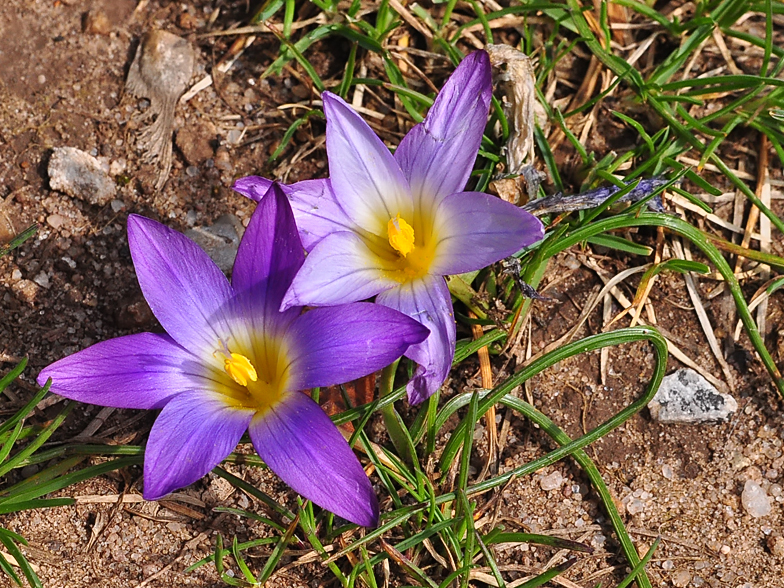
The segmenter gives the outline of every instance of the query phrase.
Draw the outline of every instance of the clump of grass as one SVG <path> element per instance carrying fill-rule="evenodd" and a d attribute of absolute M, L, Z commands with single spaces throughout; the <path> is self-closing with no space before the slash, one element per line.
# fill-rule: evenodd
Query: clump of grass
<path fill-rule="evenodd" d="M 0 480 L 7 480 L 8 473 L 28 465 L 51 462 L 55 458 L 81 452 L 79 447 L 61 447 L 43 450 L 43 446 L 59 428 L 77 403 L 69 402 L 45 426 L 26 424 L 48 392 L 48 384 L 37 391 L 31 399 L 8 418 L 0 422 Z M 24 510 L 41 509 L 74 504 L 73 498 L 44 498 L 48 494 L 70 486 L 76 483 L 134 463 L 141 463 L 141 452 L 131 452 L 139 457 L 116 460 L 79 469 L 77 468 L 89 455 L 89 450 L 78 455 L 71 455 L 47 466 L 36 474 L 15 484 L 0 488 L 0 515 L 7 515 Z M 0 570 L 19 586 L 24 585 L 15 567 L 19 568 L 31 587 L 42 588 L 42 583 L 20 547 L 28 544 L 24 538 L 8 529 L 0 526 L 0 543 L 6 551 L 0 551 Z M 0 395 L 21 376 L 27 365 L 26 357 L 0 379 Z M 18 247 L 35 233 L 37 226 L 31 226 L 0 250 L 0 257 Z"/>
<path fill-rule="evenodd" d="M 711 211 L 699 196 L 699 191 L 716 196 L 718 181 L 738 189 L 781 232 L 784 224 L 722 157 L 724 141 L 734 130 L 744 128 L 765 134 L 780 159 L 784 159 L 780 118 L 784 88 L 776 78 L 784 65 L 783 52 L 773 41 L 772 16 L 784 6 L 779 2 L 712 1 L 699 4 L 691 14 L 669 18 L 640 2 L 620 1 L 627 22 L 649 25 L 638 37 L 639 44 L 659 38 L 656 61 L 647 65 L 616 42 L 618 16 L 603 2 L 599 10 L 574 0 L 559 4 L 530 2 L 489 11 L 479 4 L 450 1 L 427 8 L 384 1 L 372 8 L 363 3 L 312 2 L 323 12 L 322 23 L 293 31 L 294 3 L 289 0 L 268 0 L 257 13 L 253 23 L 267 22 L 280 41 L 280 54 L 263 75 L 272 77 L 294 62 L 311 81 L 315 94 L 328 88 L 348 99 L 355 88 L 364 85 L 393 100 L 417 123 L 432 103 L 432 93 L 416 79 L 401 57 L 412 38 L 418 40 L 420 70 L 425 70 L 429 56 L 445 55 L 456 65 L 469 47 L 497 41 L 499 32 L 513 19 L 521 51 L 536 58 L 537 90 L 548 120 L 540 120 L 534 137 L 555 191 L 575 183 L 583 190 L 610 183 L 621 188 L 610 200 L 591 210 L 546 217 L 550 227 L 543 242 L 518 254 L 521 281 L 537 288 L 553 256 L 577 244 L 593 243 L 636 256 L 652 256 L 654 249 L 617 234 L 629 228 L 648 227 L 666 239 L 678 236 L 697 249 L 724 280 L 751 343 L 783 396 L 784 380 L 766 348 L 735 274 L 725 257 L 726 251 L 782 269 L 783 259 L 731 243 L 699 229 L 683 217 L 646 210 L 647 198 L 626 208 L 612 207 L 643 178 L 665 174 L 671 181 L 655 190 L 679 194 L 701 210 Z M 393 560 L 406 575 L 427 586 L 467 585 L 473 571 L 482 561 L 498 586 L 505 586 L 504 576 L 488 547 L 504 530 L 477 531 L 473 519 L 481 494 L 569 455 L 580 465 L 600 498 L 633 573 L 621 585 L 651 586 L 642 561 L 638 556 L 595 465 L 581 449 L 638 412 L 655 392 L 665 368 L 668 342 L 653 328 L 633 327 L 596 335 L 571 343 L 542 356 L 492 389 L 462 393 L 445 401 L 433 396 L 408 423 L 398 416 L 393 404 L 404 396 L 401 381 L 390 382 L 377 401 L 334 417 L 337 423 L 353 422 L 355 439 L 367 454 L 390 504 L 381 525 L 325 560 L 343 586 L 377 585 L 378 566 L 385 560 Z M 655 349 L 655 364 L 645 395 L 587 435 L 572 441 L 537 409 L 510 394 L 511 390 L 556 362 L 580 353 L 634 341 L 648 341 Z M 462 325 L 481 324 L 487 329 L 480 339 L 459 341 L 455 366 L 483 347 L 499 354 L 525 323 L 533 302 L 516 289 L 514 280 L 490 269 L 450 282 L 453 294 L 478 316 L 458 315 Z M 540 427 L 561 447 L 547 456 L 504 474 L 472 484 L 469 466 L 475 425 L 496 404 L 506 405 Z M 681 73 L 698 58 L 700 48 L 715 33 L 727 39 L 738 39 L 760 49 L 760 68 L 756 74 Z M 561 75 L 561 61 L 590 59 L 609 83 L 563 110 L 543 90 Z M 612 98 L 612 114 L 638 138 L 620 152 L 594 153 L 585 147 L 577 130 L 587 116 Z M 496 104 L 476 167 L 475 189 L 484 191 L 506 162 L 503 147 L 512 131 L 501 107 Z M 310 540 L 317 552 L 342 529 L 324 512 L 315 517 L 307 504 L 299 513 L 299 531 L 280 533 L 279 541 Z M 323 80 L 308 59 L 314 43 L 330 37 L 346 39 L 351 47 L 341 76 Z M 660 259 L 646 266 L 634 303 L 640 305 L 655 275 L 663 270 L 704 273 L 710 270 L 705 262 Z M 375 412 L 382 412 L 394 445 L 378 449 L 368 438 L 363 428 Z M 559 148 L 574 153 L 571 178 L 563 177 L 544 123 L 563 132 Z M 461 418 L 440 454 L 436 471 L 425 470 L 425 457 L 431 455 L 450 415 Z M 270 160 L 283 155 L 296 130 L 306 127 L 321 111 L 312 108 L 293 120 Z M 750 12 L 765 23 L 766 38 L 755 37 L 735 25 Z M 498 306 L 477 296 L 478 291 L 489 293 L 510 310 L 503 320 L 488 321 L 486 310 Z M 360 61 L 370 52 L 377 54 L 377 77 L 356 77 Z M 221 548 L 191 569 L 231 554 L 242 569 L 242 543 L 230 550 Z M 243 575 L 248 584 L 265 581 L 272 560 L 285 554 L 277 543 L 260 578 Z M 433 572 L 433 546 L 449 567 Z M 708 115 L 697 119 L 689 110 L 714 104 Z M 525 586 L 541 585 L 558 570 L 531 580 Z M 337 571 L 334 566 L 344 556 L 351 563 Z M 322 530 L 318 548 L 311 538 L 316 529 Z M 448 485 L 452 472 L 456 486 Z"/>

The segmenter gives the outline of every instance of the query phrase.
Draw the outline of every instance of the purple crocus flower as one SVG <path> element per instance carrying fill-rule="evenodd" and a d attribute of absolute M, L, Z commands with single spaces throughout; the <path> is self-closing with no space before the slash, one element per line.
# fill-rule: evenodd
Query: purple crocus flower
<path fill-rule="evenodd" d="M 482 193 L 462 191 L 468 181 L 481 141 L 491 98 L 491 69 L 487 54 L 481 50 L 466 57 L 441 90 L 426 118 L 406 135 L 393 155 L 358 114 L 340 98 L 326 91 L 322 95 L 327 122 L 326 141 L 330 179 L 304 181 L 282 188 L 291 200 L 308 257 L 285 297 L 282 308 L 298 305 L 327 305 L 356 301 L 376 296 L 376 303 L 404 312 L 429 328 L 431 333 L 424 342 L 409 348 L 405 355 L 420 364 L 407 389 L 410 403 L 419 403 L 435 392 L 447 377 L 454 354 L 456 329 L 451 298 L 443 276 L 477 270 L 508 256 L 544 237 L 542 224 L 530 214 L 495 197 Z M 237 180 L 233 189 L 257 201 L 266 193 L 271 181 L 257 176 Z"/>
<path fill-rule="evenodd" d="M 153 500 L 202 478 L 234 449 L 247 429 L 259 455 L 280 478 L 304 497 L 354 523 L 371 527 L 377 523 L 378 503 L 367 476 L 341 433 L 317 404 L 300 390 L 345 382 L 372 373 L 399 357 L 410 346 L 427 338 L 427 329 L 401 313 L 366 302 L 303 311 L 297 304 L 279 312 L 282 299 L 303 262 L 304 253 L 289 202 L 278 186 L 274 184 L 254 213 L 239 248 L 231 283 L 197 245 L 176 231 L 134 214 L 128 218 L 128 241 L 142 292 L 167 334 L 142 333 L 101 342 L 44 368 L 37 379 L 41 386 L 51 377 L 53 392 L 74 400 L 121 408 L 162 409 L 149 435 L 144 462 L 144 498 Z"/>

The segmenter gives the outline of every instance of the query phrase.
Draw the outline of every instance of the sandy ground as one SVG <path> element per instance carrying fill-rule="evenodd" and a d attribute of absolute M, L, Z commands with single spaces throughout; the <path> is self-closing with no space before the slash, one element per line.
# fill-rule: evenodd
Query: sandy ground
<path fill-rule="evenodd" d="M 136 13 L 134 0 L 10 0 L 0 8 L 0 244 L 34 221 L 41 227 L 36 237 L 0 262 L 0 371 L 7 371 L 22 355 L 31 358 L 26 375 L 1 402 L 4 415 L 30 395 L 37 372 L 52 361 L 105 338 L 158 328 L 135 282 L 125 231 L 125 217 L 131 212 L 147 215 L 180 230 L 211 225 L 224 214 L 239 227 L 248 220 L 253 206 L 228 188 L 234 179 L 253 172 L 293 180 L 326 175 L 323 123 L 304 125 L 272 168 L 265 163 L 294 117 L 285 104 L 308 101 L 311 91 L 297 67 L 260 83 L 259 75 L 276 55 L 277 42 L 264 35 L 214 84 L 176 110 L 177 139 L 171 176 L 161 192 L 153 189 L 157 168 L 142 163 L 135 143 L 145 102 L 123 94 L 124 80 L 141 34 L 155 27 L 191 38 L 197 53 L 196 83 L 226 53 L 230 40 L 193 37 L 207 30 L 208 19 L 219 3 L 223 9 L 212 30 L 248 19 L 244 2 L 221 3 L 201 0 L 187 4 L 153 1 Z M 784 562 L 784 455 L 782 406 L 767 376 L 742 340 L 729 361 L 740 411 L 726 424 L 662 426 L 644 412 L 590 448 L 642 554 L 659 534 L 664 539 L 649 569 L 655 586 L 780 587 Z M 208 477 L 164 503 L 139 502 L 141 469 L 133 468 L 64 490 L 58 495 L 78 497 L 76 506 L 4 516 L 1 524 L 29 539 L 28 554 L 47 588 L 221 585 L 211 564 L 185 576 L 181 570 L 211 552 L 217 533 L 246 540 L 267 536 L 270 528 L 211 509 L 218 505 L 261 510 L 258 504 L 217 477 Z M 525 530 L 573 538 L 595 546 L 595 555 L 581 557 L 565 576 L 580 586 L 611 585 L 625 570 L 605 515 L 576 465 L 566 461 L 508 485 L 488 513 L 509 530 Z M 563 362 L 532 381 L 524 393 L 573 437 L 603 421 L 641 394 L 652 370 L 652 351 L 643 344 L 611 349 L 603 384 L 598 352 Z M 535 304 L 531 334 L 534 352 L 568 331 L 601 283 L 588 261 L 589 251 L 574 249 L 551 263 L 542 290 L 556 301 Z M 116 194 L 105 204 L 97 205 L 50 190 L 47 166 L 53 147 L 74 146 L 97 157 L 117 181 Z M 663 275 L 650 297 L 661 327 L 697 363 L 720 378 L 723 374 L 707 347 L 681 277 Z M 502 472 L 542 454 L 552 446 L 537 428 L 502 410 L 498 416 L 511 424 L 499 465 Z M 94 434 L 94 442 L 135 444 L 143 440 L 153 416 L 115 410 Z M 496 550 L 512 581 L 564 554 L 526 545 L 500 545 Z M 326 567 L 297 560 L 304 551 L 288 555 L 273 583 L 282 586 L 318 586 L 330 579 Z M 756 480 L 771 498 L 771 514 L 755 519 L 742 507 L 740 495 L 747 480 Z M 272 476 L 252 467 L 228 466 L 235 473 L 292 506 L 295 498 Z M 316 47 L 314 63 L 325 80 L 340 74 L 347 47 L 337 43 Z M 57 436 L 61 440 L 80 435 L 100 411 L 86 405 L 75 410 Z M 717 332 L 735 329 L 726 294 L 705 302 Z M 452 377 L 445 396 L 478 386 L 476 360 L 467 361 Z M 591 257 L 609 275 L 646 261 L 610 253 Z M 767 339 L 777 361 L 782 307 L 775 296 L 769 309 Z M 600 304 L 579 334 L 599 333 L 603 324 Z M 400 136 L 397 120 L 389 111 L 380 125 L 393 142 Z M 251 550 L 250 563 L 260 570 L 268 550 Z M 38 411 L 34 419 L 51 419 L 60 403 Z M 476 464 L 487 460 L 480 430 Z M 753 137 L 740 136 L 737 141 L 753 153 Z M 641 233 L 633 238 L 652 245 L 656 235 Z M 365 106 L 383 112 L 379 100 L 371 96 Z M 707 294 L 717 283 L 703 280 L 700 293 Z M 36 473 L 34 468 L 14 474 L 9 481 Z M 493 364 L 500 380 L 504 361 Z M 392 565 L 393 585 L 402 577 Z M 670 358 L 671 371 L 681 365 Z"/>

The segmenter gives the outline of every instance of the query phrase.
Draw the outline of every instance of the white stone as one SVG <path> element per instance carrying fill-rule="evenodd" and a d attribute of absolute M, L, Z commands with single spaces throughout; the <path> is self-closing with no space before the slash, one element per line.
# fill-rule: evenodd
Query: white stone
<path fill-rule="evenodd" d="M 720 392 L 699 374 L 692 369 L 681 369 L 665 377 L 657 393 L 648 405 L 652 418 L 662 423 L 673 424 L 673 423 L 688 424 L 727 420 L 738 408 L 737 402 L 731 395 Z"/>
<path fill-rule="evenodd" d="M 633 498 L 627 502 L 626 508 L 627 512 L 631 515 L 639 514 L 644 511 L 645 506 L 645 502 L 635 498 Z"/>
<path fill-rule="evenodd" d="M 769 515 L 771 511 L 771 507 L 770 498 L 764 489 L 756 482 L 752 480 L 747 480 L 741 495 L 741 500 L 743 507 L 750 516 L 757 518 Z"/>
<path fill-rule="evenodd" d="M 40 286 L 47 289 L 50 287 L 50 281 L 48 275 L 43 271 L 42 271 L 34 277 L 33 281 Z"/>
<path fill-rule="evenodd" d="M 560 472 L 555 471 L 550 474 L 544 477 L 540 481 L 540 485 L 542 490 L 549 491 L 558 489 L 563 483 L 563 478 Z"/>
<path fill-rule="evenodd" d="M 48 165 L 48 171 L 51 189 L 59 191 L 94 205 L 102 206 L 108 203 L 113 199 L 116 192 L 116 187 L 115 183 L 104 170 L 100 162 L 94 157 L 78 149 L 70 147 L 59 147 L 54 149 Z"/>

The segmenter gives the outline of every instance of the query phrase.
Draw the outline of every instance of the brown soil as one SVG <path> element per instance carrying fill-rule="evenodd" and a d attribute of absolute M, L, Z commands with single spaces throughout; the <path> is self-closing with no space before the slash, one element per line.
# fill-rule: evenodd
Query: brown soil
<path fill-rule="evenodd" d="M 178 139 L 171 176 L 161 192 L 153 190 L 157 169 L 142 164 L 134 145 L 142 101 L 123 95 L 124 80 L 140 35 L 154 26 L 191 38 L 198 53 L 197 82 L 229 49 L 227 37 L 199 37 L 217 4 L 223 7 L 212 31 L 247 20 L 246 2 L 193 1 L 188 4 L 154 0 L 137 13 L 135 0 L 8 0 L 0 10 L 0 245 L 35 221 L 41 226 L 36 236 L 0 263 L 0 373 L 26 355 L 31 363 L 0 407 L 5 415 L 31 394 L 38 371 L 48 363 L 102 339 L 158 328 L 135 281 L 125 233 L 127 213 L 145 214 L 179 230 L 212 224 L 221 215 L 232 214 L 246 224 L 253 205 L 229 189 L 235 178 L 254 173 L 291 181 L 326 175 L 323 121 L 302 126 L 272 169 L 265 163 L 297 113 L 280 105 L 307 102 L 315 96 L 301 69 L 288 67 L 282 76 L 259 81 L 260 75 L 276 55 L 278 42 L 263 34 L 215 84 L 176 109 Z M 642 413 L 590 448 L 642 554 L 659 534 L 664 538 L 649 569 L 655 586 L 780 587 L 784 560 L 783 423 L 780 400 L 746 341 L 730 359 L 741 409 L 728 424 L 664 427 Z M 166 503 L 137 503 L 141 470 L 133 468 L 64 490 L 58 495 L 81 497 L 79 505 L 5 516 L 0 523 L 30 540 L 27 552 L 47 588 L 154 586 L 222 586 L 210 564 L 187 576 L 181 570 L 211 552 L 217 534 L 248 540 L 271 533 L 266 526 L 210 510 L 216 505 L 255 509 L 252 499 L 211 475 Z M 594 545 L 596 554 L 582 557 L 566 576 L 581 586 L 612 583 L 625 574 L 619 549 L 601 507 L 576 465 L 568 460 L 504 487 L 494 515 L 508 529 L 557 534 Z M 599 353 L 585 354 L 556 366 L 530 382 L 524 393 L 572 437 L 602 422 L 641 394 L 653 368 L 651 349 L 641 344 L 610 350 L 606 379 L 602 385 Z M 583 262 L 591 252 L 575 248 L 552 262 L 542 289 L 556 301 L 535 303 L 531 334 L 534 353 L 569 330 L 601 281 Z M 50 190 L 46 169 L 52 147 L 73 146 L 99 157 L 119 180 L 116 199 L 104 207 L 95 206 Z M 662 275 L 651 297 L 660 325 L 692 359 L 722 379 L 721 370 L 709 350 L 680 275 Z M 539 430 L 502 410 L 511 425 L 500 462 L 502 472 L 542 454 L 552 446 Z M 116 410 L 96 432 L 94 442 L 137 444 L 143 440 L 154 416 Z M 305 551 L 284 559 L 275 586 L 316 586 L 330 577 L 325 567 L 296 560 Z M 548 562 L 556 551 L 527 545 L 501 546 L 496 550 L 503 565 L 519 566 L 512 579 Z M 323 79 L 339 79 L 348 47 L 337 41 L 311 49 L 314 64 Z M 739 501 L 745 480 L 758 480 L 773 498 L 773 513 L 760 519 L 749 516 Z M 297 504 L 280 481 L 258 469 L 240 466 L 228 468 L 287 504 Z M 379 96 L 368 94 L 364 105 L 386 116 L 373 124 L 395 143 L 405 130 Z M 706 303 L 715 330 L 729 333 L 735 328 L 725 293 Z M 82 405 L 68 418 L 57 439 L 80 435 L 101 409 Z M 444 395 L 478 386 L 476 362 L 470 359 L 455 374 Z M 629 138 L 607 124 L 593 134 L 599 156 Z M 604 257 L 591 255 L 610 274 L 648 261 L 624 256 Z M 775 296 L 769 310 L 767 339 L 775 349 L 783 308 Z M 599 332 L 603 327 L 600 304 L 577 336 Z M 738 160 L 755 152 L 754 137 L 738 136 Z M 556 471 L 565 479 L 555 490 L 542 490 L 542 479 Z M 421 64 L 438 84 L 446 71 L 442 63 Z M 62 404 L 40 409 L 33 418 L 45 422 Z M 267 551 L 251 551 L 250 564 L 260 570 Z M 475 464 L 482 469 L 485 446 L 479 442 Z M 634 235 L 634 239 L 652 244 L 655 234 Z M 700 287 L 704 295 L 717 284 L 704 280 Z M 368 78 L 380 65 L 368 58 Z M 13 480 L 36 472 L 31 468 L 15 473 Z M 499 381 L 504 360 L 494 363 Z M 557 154 L 568 165 L 569 153 Z"/>

